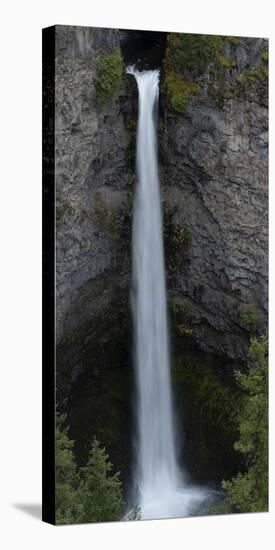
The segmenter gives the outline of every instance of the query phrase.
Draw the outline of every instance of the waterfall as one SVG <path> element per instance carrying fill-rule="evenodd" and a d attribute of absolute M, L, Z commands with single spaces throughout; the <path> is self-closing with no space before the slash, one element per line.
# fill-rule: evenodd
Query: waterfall
<path fill-rule="evenodd" d="M 133 268 L 134 306 L 134 321 L 136 341 L 136 357 L 138 404 L 139 453 L 138 460 L 138 483 L 141 496 L 143 500 L 152 498 L 166 487 L 176 488 L 178 483 L 178 470 L 176 460 L 172 412 L 167 320 L 164 260 L 160 196 L 156 143 L 156 118 L 159 83 L 159 71 L 134 72 L 138 84 L 139 92 L 139 113 L 137 147 L 137 169 L 138 183 L 135 202 L 133 232 Z"/>
<path fill-rule="evenodd" d="M 135 339 L 135 363 L 137 394 L 137 419 L 138 431 L 136 481 L 138 492 L 138 503 L 141 509 L 141 515 L 143 519 L 190 515 L 191 511 L 204 497 L 204 492 L 187 486 L 177 463 L 170 374 L 170 362 L 167 315 L 162 221 L 159 178 L 158 171 L 156 125 L 157 121 L 159 86 L 159 70 L 139 71 L 130 66 L 126 71 L 133 75 L 137 82 L 139 94 L 139 113 L 137 137 L 137 180 L 133 221 L 133 297 L 132 301 Z"/>

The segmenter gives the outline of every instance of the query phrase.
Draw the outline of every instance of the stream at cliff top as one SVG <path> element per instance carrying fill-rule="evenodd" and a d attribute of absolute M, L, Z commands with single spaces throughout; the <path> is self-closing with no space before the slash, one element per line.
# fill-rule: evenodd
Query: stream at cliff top
<path fill-rule="evenodd" d="M 158 169 L 156 129 L 158 109 L 159 81 L 159 70 L 139 71 L 133 67 L 128 67 L 127 72 L 135 77 L 139 93 L 139 111 L 136 152 L 137 177 L 138 181 L 134 206 L 133 231 L 133 292 L 132 301 L 134 328 L 138 435 L 135 480 L 136 500 L 135 504 L 141 508 L 141 519 L 180 517 L 205 513 L 209 505 L 213 500 L 213 492 L 207 489 L 188 485 L 184 471 L 180 470 L 176 453 L 176 439 L 170 375 L 170 359 L 167 315 L 162 220 Z"/>

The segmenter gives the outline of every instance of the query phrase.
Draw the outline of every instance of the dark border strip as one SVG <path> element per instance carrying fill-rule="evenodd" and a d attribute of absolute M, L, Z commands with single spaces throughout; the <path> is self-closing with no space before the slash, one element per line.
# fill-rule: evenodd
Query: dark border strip
<path fill-rule="evenodd" d="M 42 213 L 42 246 L 43 252 L 42 267 L 43 271 L 42 292 L 42 305 L 43 309 L 42 318 L 42 408 L 42 520 L 55 525 L 55 31 L 55 27 L 50 27 L 42 30 L 42 173 L 43 196 Z"/>

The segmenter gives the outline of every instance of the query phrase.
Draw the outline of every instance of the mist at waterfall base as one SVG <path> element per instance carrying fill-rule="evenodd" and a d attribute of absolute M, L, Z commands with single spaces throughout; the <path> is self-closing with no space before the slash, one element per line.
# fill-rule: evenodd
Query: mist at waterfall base
<path fill-rule="evenodd" d="M 135 346 L 135 361 L 137 404 L 137 427 L 138 431 L 135 481 L 136 493 L 135 505 L 140 507 L 141 519 L 153 519 L 191 516 L 205 513 L 215 497 L 211 490 L 187 485 L 185 474 L 179 467 L 176 454 L 175 424 L 173 418 L 173 411 L 170 372 L 170 360 L 167 315 L 162 220 L 158 170 L 156 129 L 158 109 L 159 81 L 159 70 L 139 71 L 131 65 L 126 71 L 135 77 L 139 93 L 139 111 L 136 154 L 137 180 L 133 221 L 133 293 L 132 300 Z"/>

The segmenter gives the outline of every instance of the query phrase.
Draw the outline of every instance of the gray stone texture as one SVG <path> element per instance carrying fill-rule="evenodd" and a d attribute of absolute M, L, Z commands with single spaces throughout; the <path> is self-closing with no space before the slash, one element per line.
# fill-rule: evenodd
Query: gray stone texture
<path fill-rule="evenodd" d="M 191 235 L 190 243 L 182 252 L 183 260 L 175 271 L 167 275 L 168 294 L 171 298 L 184 299 L 190 307 L 187 321 L 200 348 L 236 359 L 245 359 L 250 334 L 239 315 L 240 308 L 255 308 L 260 319 L 260 331 L 266 330 L 267 320 L 267 271 L 268 155 L 267 100 L 265 94 L 258 94 L 251 83 L 251 91 L 226 99 L 221 106 L 208 93 L 209 73 L 200 76 L 202 94 L 191 101 L 184 115 L 172 113 L 166 104 L 162 103 L 163 128 L 160 133 L 160 169 L 163 200 L 171 205 L 173 222 L 187 228 Z M 119 47 L 119 33 L 111 29 L 57 27 L 56 85 L 56 280 L 57 342 L 62 342 L 67 336 L 85 325 L 95 314 L 129 296 L 130 260 L 130 236 L 129 223 L 135 179 L 126 156 L 131 138 L 125 119 L 127 112 L 136 114 L 136 95 L 129 84 L 129 76 L 123 77 L 118 95 L 103 107 L 98 104 L 95 91 L 96 65 L 102 51 L 111 52 L 113 47 Z M 238 73 L 258 66 L 262 41 L 258 40 L 238 45 L 236 52 L 237 65 L 234 71 Z M 227 80 L 231 74 L 224 69 Z"/>

